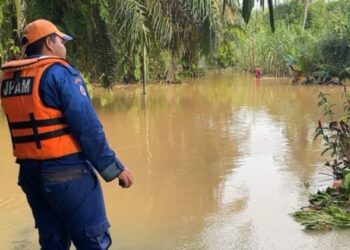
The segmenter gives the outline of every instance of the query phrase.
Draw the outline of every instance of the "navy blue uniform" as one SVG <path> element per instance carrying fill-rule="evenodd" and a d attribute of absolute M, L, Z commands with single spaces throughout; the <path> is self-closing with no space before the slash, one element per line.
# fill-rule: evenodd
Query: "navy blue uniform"
<path fill-rule="evenodd" d="M 61 110 L 74 137 L 80 145 L 82 152 L 55 159 L 41 161 L 37 160 L 16 160 L 20 164 L 19 183 L 26 195 L 35 220 L 35 224 L 39 231 L 39 239 L 42 249 L 69 249 L 72 240 L 77 249 L 107 249 L 112 242 L 108 231 L 109 225 L 106 215 L 101 187 L 96 175 L 94 169 L 107 181 L 113 180 L 124 170 L 124 166 L 118 159 L 107 143 L 103 129 L 93 107 L 83 80 L 75 69 L 58 64 L 50 66 L 44 73 L 40 82 L 40 96 L 44 104 L 50 107 Z"/>

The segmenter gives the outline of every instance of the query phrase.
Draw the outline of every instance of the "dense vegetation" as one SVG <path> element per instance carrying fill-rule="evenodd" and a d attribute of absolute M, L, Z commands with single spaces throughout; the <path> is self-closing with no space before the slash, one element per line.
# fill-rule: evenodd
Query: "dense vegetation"
<path fill-rule="evenodd" d="M 334 76 L 338 76 L 341 80 L 349 77 L 350 53 L 350 1 L 346 0 L 331 1 L 321 0 L 308 1 L 293 0 L 284 2 L 275 7 L 275 19 L 276 31 L 273 35 L 266 21 L 267 15 L 262 11 L 257 11 L 252 14 L 252 19 L 249 26 L 242 26 L 238 19 L 235 26 L 230 25 L 225 27 L 224 34 L 224 39 L 215 57 L 220 67 L 232 66 L 245 71 L 252 71 L 258 64 L 266 74 L 281 76 L 294 73 L 295 81 L 300 80 L 297 78 L 303 76 L 303 80 L 307 81 L 312 79 L 316 82 L 323 82 L 329 80 Z"/>
<path fill-rule="evenodd" d="M 296 82 L 301 78 L 306 81 L 313 79 L 317 82 L 324 82 L 336 76 L 341 80 L 349 76 L 350 51 L 349 47 L 350 29 L 350 2 L 346 0 L 329 1 L 325 0 L 288 0 L 279 2 L 270 0 L 157 0 L 90 0 L 86 1 L 76 0 L 63 1 L 55 0 L 1 0 L 0 5 L 0 63 L 19 54 L 19 44 L 20 32 L 26 23 L 39 18 L 45 18 L 54 22 L 64 31 L 75 36 L 76 41 L 68 44 L 69 60 L 84 73 L 85 77 L 101 82 L 105 86 L 110 86 L 115 80 L 127 83 L 140 81 L 146 72 L 149 79 L 157 79 L 166 82 L 177 82 L 179 73 L 188 76 L 196 76 L 200 74 L 199 63 L 222 68 L 231 67 L 246 71 L 251 71 L 258 66 L 263 69 L 265 74 L 281 76 L 293 73 Z M 259 8 L 252 9 L 255 3 L 257 8 L 260 1 Z M 272 2 L 277 3 L 273 9 Z"/>
<path fill-rule="evenodd" d="M 1 39 L 0 56 L 2 62 L 17 55 L 20 35 L 18 31 L 22 30 L 25 24 L 39 18 L 46 18 L 58 25 L 64 31 L 75 36 L 76 41 L 68 44 L 70 52 L 68 59 L 88 77 L 99 80 L 107 87 L 116 79 L 125 82 L 137 82 L 144 75 L 143 71 L 147 70 L 149 78 L 158 78 L 168 82 L 176 82 L 178 69 L 187 75 L 194 76 L 198 75 L 198 63 L 201 58 L 208 58 L 212 56 L 219 45 L 222 29 L 227 20 L 233 20 L 237 11 L 242 8 L 242 17 L 247 23 L 256 0 L 250 0 L 181 0 L 177 1 L 167 0 L 122 0 L 118 1 L 104 0 L 90 0 L 86 1 L 76 0 L 63 1 L 55 0 L 50 1 L 38 0 L 2 0 L 0 4 L 1 13 L 0 18 L 0 35 Z M 272 0 L 266 1 L 272 11 Z M 263 4 L 266 0 L 258 0 Z M 238 8 L 237 3 L 241 4 Z"/>

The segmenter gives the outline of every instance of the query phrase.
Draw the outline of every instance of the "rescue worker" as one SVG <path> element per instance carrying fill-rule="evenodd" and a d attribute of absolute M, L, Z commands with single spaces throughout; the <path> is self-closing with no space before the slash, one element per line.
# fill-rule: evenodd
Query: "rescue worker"
<path fill-rule="evenodd" d="M 56 26 L 47 20 L 40 19 L 26 25 L 23 34 L 22 45 L 27 57 L 21 60 L 11 61 L 2 66 L 3 74 L 1 85 L 1 103 L 8 122 L 13 148 L 13 152 L 17 162 L 20 166 L 18 183 L 24 192 L 33 214 L 35 225 L 38 229 L 40 248 L 45 250 L 62 249 L 69 249 L 72 242 L 78 250 L 99 249 L 107 249 L 111 244 L 111 240 L 101 187 L 96 175 L 95 169 L 105 181 L 119 180 L 119 185 L 128 189 L 133 183 L 132 175 L 118 159 L 107 143 L 102 126 L 94 110 L 84 82 L 78 71 L 71 66 L 66 60 L 66 52 L 65 43 L 73 38 L 58 30 Z"/>

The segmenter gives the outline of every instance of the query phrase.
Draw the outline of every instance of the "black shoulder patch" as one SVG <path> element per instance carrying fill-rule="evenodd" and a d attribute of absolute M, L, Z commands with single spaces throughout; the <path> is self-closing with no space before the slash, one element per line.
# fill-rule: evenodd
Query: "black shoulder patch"
<path fill-rule="evenodd" d="M 17 79 L 11 79 L 3 80 L 1 84 L 1 98 L 2 98 L 25 95 L 31 95 L 32 93 L 33 87 L 34 77 L 20 77 Z"/>

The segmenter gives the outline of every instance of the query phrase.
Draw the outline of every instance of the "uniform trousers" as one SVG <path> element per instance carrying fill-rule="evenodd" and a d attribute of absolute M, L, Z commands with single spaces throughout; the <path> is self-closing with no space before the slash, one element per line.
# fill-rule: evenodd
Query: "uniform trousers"
<path fill-rule="evenodd" d="M 18 185 L 22 187 L 32 211 L 35 222 L 35 226 L 38 230 L 39 236 L 39 242 L 42 250 L 68 250 L 73 242 L 77 250 L 108 249 L 112 242 L 109 232 L 109 224 L 106 214 L 102 190 L 98 179 L 95 172 L 89 163 L 85 163 L 81 166 L 68 166 L 41 167 L 40 164 L 34 167 L 20 166 Z"/>

